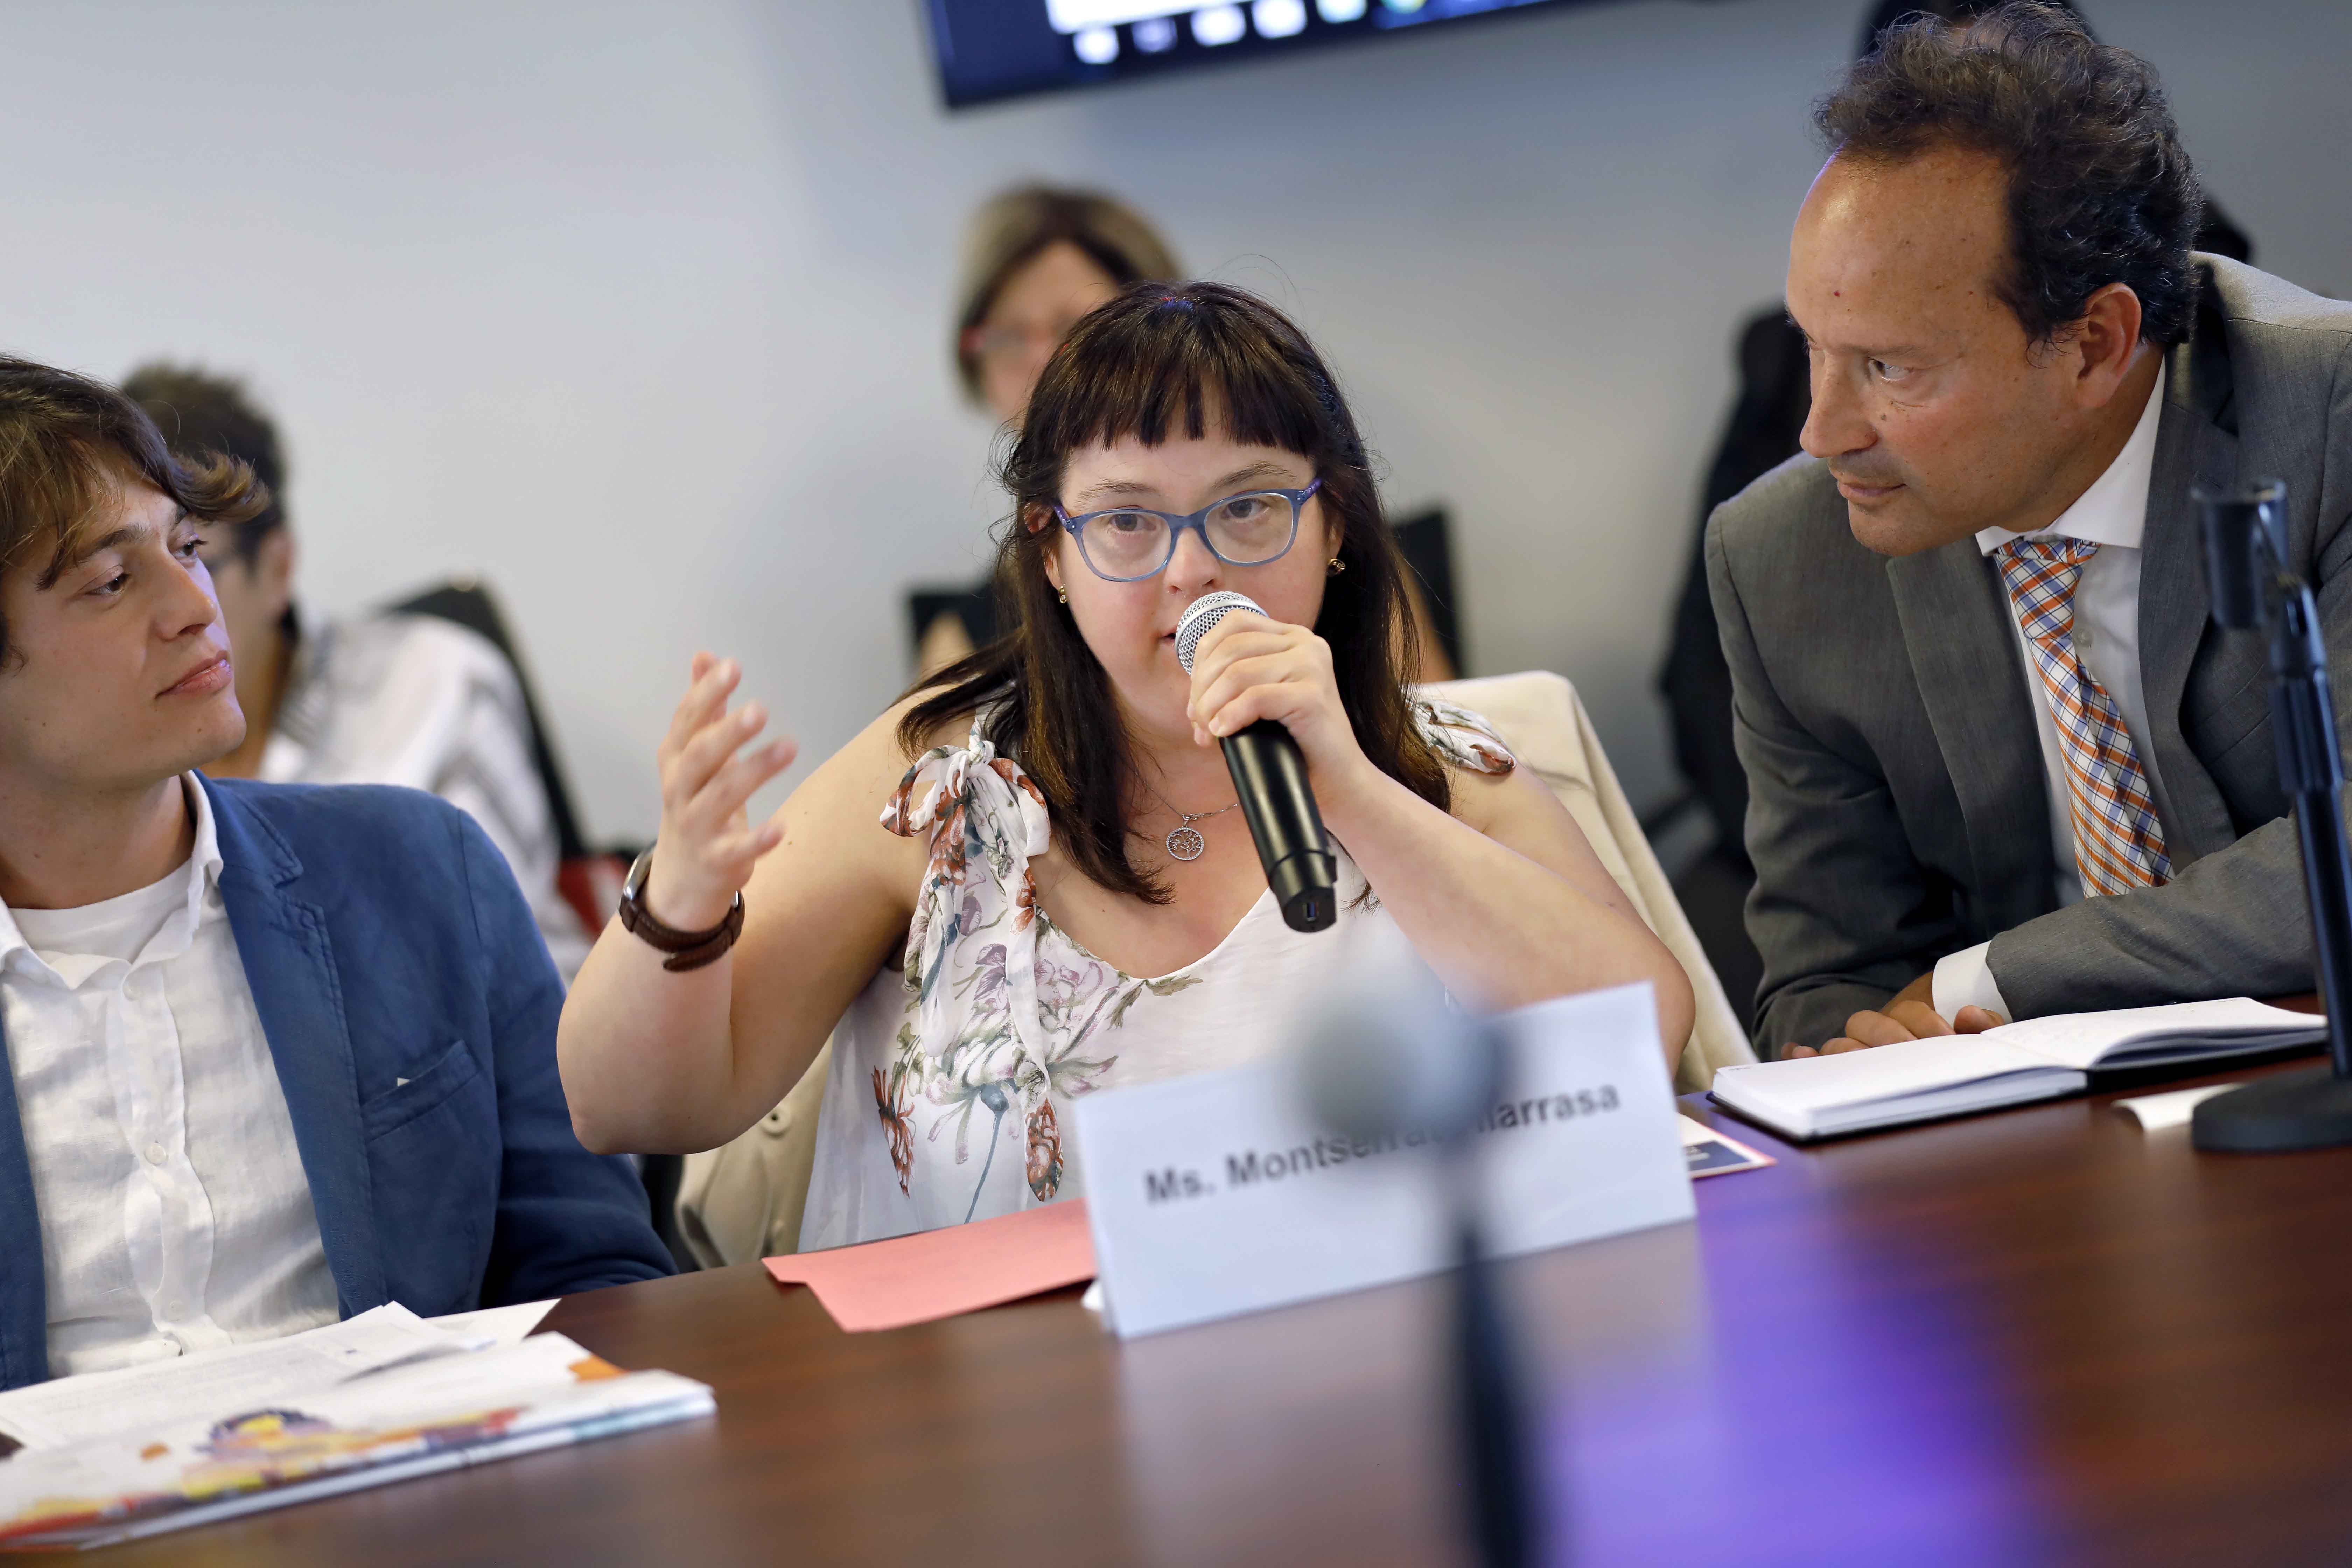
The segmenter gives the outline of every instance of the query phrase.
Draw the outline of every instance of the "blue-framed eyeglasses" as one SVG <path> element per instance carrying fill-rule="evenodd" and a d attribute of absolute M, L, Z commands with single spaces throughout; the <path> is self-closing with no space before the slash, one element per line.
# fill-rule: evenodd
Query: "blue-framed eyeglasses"
<path fill-rule="evenodd" d="M 1159 574 L 1171 563 L 1180 536 L 1188 530 L 1198 531 L 1210 552 L 1227 566 L 1265 564 L 1286 554 L 1294 543 L 1303 506 L 1321 487 L 1319 477 L 1302 489 L 1255 489 L 1226 497 L 1193 513 L 1181 515 L 1129 506 L 1072 516 L 1057 505 L 1054 510 L 1062 526 L 1076 539 L 1085 562 L 1097 576 L 1112 582 L 1133 582 Z"/>

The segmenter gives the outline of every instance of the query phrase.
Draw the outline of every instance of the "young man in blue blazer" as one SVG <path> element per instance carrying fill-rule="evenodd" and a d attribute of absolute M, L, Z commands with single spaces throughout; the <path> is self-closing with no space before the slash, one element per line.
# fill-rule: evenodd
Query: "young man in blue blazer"
<path fill-rule="evenodd" d="M 0 1388 L 281 1335 L 395 1300 L 426 1316 L 656 1277 L 670 1271 L 627 1163 L 588 1154 L 572 1134 L 553 1048 L 562 993 L 528 907 L 496 848 L 463 813 L 420 791 L 208 782 L 194 770 L 233 749 L 244 733 L 227 641 L 200 552 L 206 529 L 251 516 L 267 498 L 248 469 L 230 459 L 181 465 L 139 407 L 108 387 L 66 373 L 0 357 Z"/>

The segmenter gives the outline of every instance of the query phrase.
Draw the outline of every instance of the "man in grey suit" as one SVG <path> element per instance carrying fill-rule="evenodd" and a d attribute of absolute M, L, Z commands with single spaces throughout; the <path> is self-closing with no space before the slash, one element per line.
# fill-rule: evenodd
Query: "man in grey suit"
<path fill-rule="evenodd" d="M 1796 458 L 1719 508 L 1707 531 L 1709 584 L 1734 681 L 1737 743 L 1753 791 L 1746 834 L 1759 876 L 1748 919 L 1765 962 L 1758 1044 L 1769 1055 L 1852 1049 L 2052 1013 L 2311 989 L 2314 962 L 2294 831 L 2276 777 L 2263 644 L 2210 626 L 2193 489 L 2284 480 L 2292 565 L 2315 584 L 2330 647 L 2352 654 L 2352 308 L 2189 247 L 2201 197 L 2153 71 L 2133 55 L 2096 45 L 2064 14 L 2021 3 L 1962 29 L 1924 19 L 1895 31 L 1816 110 L 1831 153 L 1793 232 L 1787 300 L 1811 351 L 1813 406 Z"/>

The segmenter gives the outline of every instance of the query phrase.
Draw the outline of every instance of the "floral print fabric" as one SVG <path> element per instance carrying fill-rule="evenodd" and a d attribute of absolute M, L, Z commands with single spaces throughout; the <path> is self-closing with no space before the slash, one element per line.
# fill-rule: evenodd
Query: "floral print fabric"
<path fill-rule="evenodd" d="M 992 1215 L 1067 1196 L 1074 1189 L 1066 1102 L 1112 1082 L 1144 1081 L 1272 1047 L 1266 1026 L 1234 1028 L 1234 1011 L 1259 1012 L 1277 972 L 1334 961 L 1344 944 L 1318 932 L 1307 949 L 1260 902 L 1212 953 L 1166 977 L 1135 978 L 1082 949 L 1038 909 L 1031 859 L 1048 851 L 1052 828 L 1044 798 L 1024 773 L 984 737 L 984 718 L 962 747 L 937 747 L 917 760 L 880 813 L 883 826 L 904 837 L 928 835 L 931 847 L 899 970 L 881 973 L 837 1028 L 802 1245 L 838 1245 Z M 1451 704 L 1419 703 L 1420 730 L 1446 763 L 1467 771 L 1501 773 L 1515 765 L 1508 751 L 1480 718 Z M 1339 925 L 1393 926 L 1369 900 L 1349 900 Z M 1363 884 L 1342 853 L 1343 878 Z"/>

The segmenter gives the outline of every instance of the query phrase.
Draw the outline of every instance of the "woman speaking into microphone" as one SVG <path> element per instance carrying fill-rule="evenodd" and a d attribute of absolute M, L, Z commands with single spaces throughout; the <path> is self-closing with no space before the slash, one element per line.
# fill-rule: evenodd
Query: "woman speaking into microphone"
<path fill-rule="evenodd" d="M 569 995 L 560 1031 L 561 1067 L 577 1131 L 591 1149 L 688 1152 L 726 1142 L 765 1113 L 834 1036 L 802 1244 L 827 1247 L 986 1217 L 1052 1201 L 1075 1190 L 1066 1110 L 1072 1095 L 1250 1060 L 1277 1047 L 1297 1000 L 1349 963 L 1416 954 L 1457 998 L 1497 1010 L 1627 981 L 1654 984 L 1664 1040 L 1679 1047 L 1693 1024 L 1692 991 L 1674 958 L 1632 910 L 1566 811 L 1473 713 L 1412 699 L 1407 597 L 1362 441 L 1328 371 L 1298 329 L 1265 302 L 1222 285 L 1138 284 L 1081 321 L 1043 373 L 1001 475 L 1014 504 L 994 566 L 1008 633 L 900 700 L 803 782 L 767 824 L 747 822 L 746 800 L 793 759 L 789 739 L 754 745 L 767 718 L 756 701 L 730 710 L 738 666 L 702 655 L 659 752 L 662 827 Z M 1328 931 L 1292 931 L 1275 908 L 1220 742 L 1261 721 L 1282 725 L 1297 747 L 1338 866 L 1338 919 Z M 1265 613 L 1228 613 L 1180 663 L 1173 637 L 1188 605 L 1215 591 L 1243 594 Z"/>

